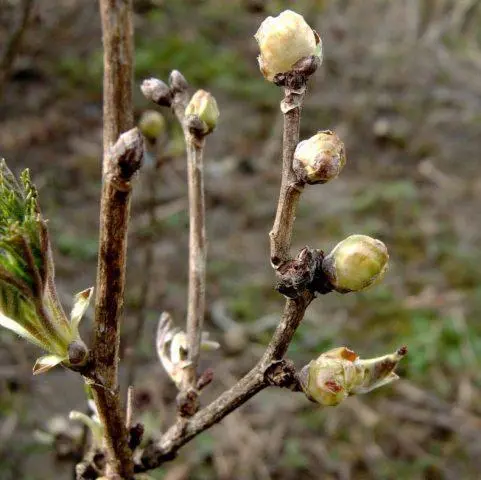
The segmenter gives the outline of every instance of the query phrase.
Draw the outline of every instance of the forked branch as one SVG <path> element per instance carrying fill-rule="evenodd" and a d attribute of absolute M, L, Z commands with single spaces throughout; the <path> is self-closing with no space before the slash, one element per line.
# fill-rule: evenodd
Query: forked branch
<path fill-rule="evenodd" d="M 263 356 L 251 371 L 244 376 L 241 380 L 211 403 L 189 419 L 181 419 L 166 432 L 157 443 L 150 446 L 143 452 L 141 464 L 135 466 L 139 472 L 155 468 L 175 455 L 178 449 L 200 433 L 221 420 L 260 391 L 269 386 L 281 386 L 296 391 L 301 390 L 295 369 L 291 363 L 283 358 L 308 306 L 315 296 L 307 289 L 295 298 L 286 300 L 283 315 Z M 302 188 L 291 188 L 296 182 L 292 167 L 293 154 L 299 138 L 300 111 L 305 88 L 304 84 L 300 96 L 286 88 L 286 96 L 282 104 L 296 102 L 294 108 L 289 108 L 284 114 L 283 159 L 282 182 L 274 229 L 273 251 L 283 263 L 289 259 L 290 240 L 294 223 L 297 201 Z"/>

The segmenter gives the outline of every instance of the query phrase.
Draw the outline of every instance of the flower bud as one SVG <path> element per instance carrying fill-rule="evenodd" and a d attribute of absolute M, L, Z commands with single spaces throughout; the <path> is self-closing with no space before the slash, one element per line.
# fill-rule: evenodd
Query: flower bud
<path fill-rule="evenodd" d="M 272 82 L 276 74 L 283 73 L 291 71 L 294 64 L 303 58 L 313 55 L 317 55 L 322 58 L 322 47 L 317 46 L 318 41 L 321 46 L 320 39 L 317 39 L 314 32 L 301 15 L 289 10 L 286 10 L 276 17 L 268 17 L 263 21 L 255 35 L 257 41 L 260 49 L 260 53 L 258 60 L 260 69 L 265 78 Z"/>
<path fill-rule="evenodd" d="M 387 268 L 389 256 L 385 244 L 379 240 L 363 235 L 352 235 L 337 244 L 330 254 L 325 257 L 322 264 L 322 270 L 336 291 L 343 293 L 362 290 L 370 286 L 376 281 L 381 279 Z"/>
<path fill-rule="evenodd" d="M 144 96 L 149 100 L 161 106 L 165 106 L 170 107 L 172 102 L 172 95 L 169 87 L 162 81 L 158 79 L 154 78 L 150 78 L 143 81 L 141 86 L 141 90 Z"/>
<path fill-rule="evenodd" d="M 149 141 L 154 142 L 158 139 L 165 129 L 165 121 L 163 116 L 159 112 L 152 110 L 146 110 L 142 115 L 139 121 L 138 125 L 141 132 Z"/>
<path fill-rule="evenodd" d="M 399 378 L 394 372 L 395 367 L 407 351 L 406 347 L 402 347 L 394 353 L 371 359 L 361 360 L 356 353 L 345 347 L 339 347 L 324 353 L 304 367 L 299 376 L 300 381 L 303 391 L 309 399 L 325 406 L 333 406 L 337 405 L 350 395 L 366 393 L 374 389 L 387 384 Z"/>
<path fill-rule="evenodd" d="M 219 116 L 219 112 L 216 100 L 210 93 L 203 90 L 198 90 L 192 97 L 186 109 L 185 114 L 187 116 L 193 115 L 199 118 L 203 124 L 205 133 L 210 133 L 216 127 Z"/>
<path fill-rule="evenodd" d="M 320 132 L 306 140 L 301 141 L 297 146 L 294 154 L 293 165 L 294 172 L 299 180 L 311 184 L 325 183 L 337 177 L 346 163 L 346 158 L 344 144 L 334 132 L 327 130 Z"/>

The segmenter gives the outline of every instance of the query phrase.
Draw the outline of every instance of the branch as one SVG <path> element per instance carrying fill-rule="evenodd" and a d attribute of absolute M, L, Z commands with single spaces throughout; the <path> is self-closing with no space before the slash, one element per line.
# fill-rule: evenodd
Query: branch
<path fill-rule="evenodd" d="M 188 295 L 187 328 L 188 359 L 190 364 L 186 371 L 186 388 L 195 387 L 199 359 L 201 338 L 205 308 L 206 247 L 205 212 L 204 184 L 203 173 L 203 153 L 205 142 L 204 137 L 189 133 L 186 139 L 188 143 L 187 150 L 190 230 L 189 235 L 189 280 Z"/>
<path fill-rule="evenodd" d="M 286 87 L 284 99 L 281 106 L 284 115 L 283 144 L 282 156 L 283 160 L 280 192 L 274 224 L 270 234 L 271 264 L 276 270 L 290 259 L 290 247 L 293 227 L 295 219 L 297 204 L 303 189 L 303 185 L 297 179 L 292 167 L 292 162 L 295 149 L 299 141 L 299 135 L 301 111 L 305 88 L 305 83 L 302 88 L 297 90 Z"/>
<path fill-rule="evenodd" d="M 101 14 L 104 52 L 104 101 L 103 105 L 104 121 L 103 143 L 104 147 L 102 176 L 103 180 L 101 201 L 99 249 L 95 314 L 95 335 L 93 351 L 93 366 L 95 374 L 101 383 L 91 382 L 93 392 L 100 419 L 104 427 L 108 459 L 108 475 L 116 474 L 125 479 L 130 479 L 133 475 L 132 453 L 128 446 L 128 436 L 118 390 L 118 369 L 120 334 L 120 319 L 123 303 L 125 276 L 127 236 L 131 191 L 131 179 L 140 166 L 143 153 L 143 139 L 136 128 L 129 131 L 133 126 L 132 86 L 133 72 L 133 29 L 131 0 L 99 0 Z"/>
<path fill-rule="evenodd" d="M 169 80 L 172 98 L 171 106 L 183 130 L 186 144 L 188 172 L 189 218 L 189 273 L 187 315 L 187 357 L 189 364 L 186 368 L 183 388 L 184 392 L 195 389 L 197 378 L 197 368 L 199 361 L 201 338 L 205 310 L 206 254 L 205 206 L 204 183 L 203 155 L 206 134 L 196 118 L 186 117 L 186 110 L 189 98 L 187 94 L 187 82 L 181 73 L 174 70 L 171 74 Z M 188 395 L 189 401 L 196 404 L 196 396 Z M 192 410 L 196 411 L 197 405 L 192 405 Z"/>
<path fill-rule="evenodd" d="M 152 469 L 173 458 L 180 447 L 189 442 L 192 438 L 221 420 L 227 415 L 265 388 L 271 385 L 290 388 L 295 391 L 301 390 L 294 367 L 291 362 L 283 358 L 308 306 L 315 296 L 310 290 L 305 289 L 294 298 L 286 300 L 283 315 L 263 356 L 253 369 L 236 384 L 206 407 L 189 419 L 181 419 L 164 434 L 159 442 L 146 448 L 141 459 L 141 464 L 136 465 L 136 470 L 143 471 Z M 305 90 L 305 77 L 300 88 L 293 89 L 286 87 L 281 109 L 284 114 L 283 163 L 281 188 L 275 222 L 271 234 L 271 257 L 274 268 L 278 268 L 289 261 L 290 240 L 294 223 L 296 206 L 302 187 L 296 180 L 292 167 L 293 154 L 299 139 L 300 110 Z"/>
<path fill-rule="evenodd" d="M 111 150 L 103 176 L 103 188 L 101 205 L 99 261 L 97 283 L 95 334 L 93 353 L 95 375 L 101 380 L 101 384 L 93 382 L 92 387 L 100 418 L 105 429 L 106 442 L 113 470 L 124 478 L 129 478 L 132 474 L 132 453 L 127 446 L 127 432 L 120 404 L 117 382 L 120 334 L 120 318 L 123 302 L 126 257 L 127 235 L 131 190 L 131 179 L 140 166 L 143 153 L 143 138 L 136 127 L 121 135 Z"/>
<path fill-rule="evenodd" d="M 225 392 L 210 404 L 190 418 L 179 421 L 164 434 L 158 443 L 146 448 L 142 455 L 141 464 L 136 465 L 136 471 L 144 471 L 156 468 L 166 461 L 173 459 L 179 449 L 193 438 L 219 421 L 246 402 L 260 391 L 270 386 L 284 387 L 296 391 L 301 391 L 293 365 L 287 360 L 282 359 L 307 308 L 314 297 L 313 293 L 307 292 L 298 298 L 287 300 L 281 320 L 262 358 L 253 369 L 249 372 L 230 389 Z"/>

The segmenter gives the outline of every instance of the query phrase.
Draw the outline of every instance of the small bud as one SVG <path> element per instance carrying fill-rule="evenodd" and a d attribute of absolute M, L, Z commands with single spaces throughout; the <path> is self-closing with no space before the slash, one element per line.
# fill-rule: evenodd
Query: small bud
<path fill-rule="evenodd" d="M 363 235 L 352 235 L 337 244 L 330 254 L 325 257 L 322 264 L 322 270 L 336 291 L 343 293 L 362 290 L 370 286 L 376 281 L 381 279 L 387 268 L 389 256 L 385 244 L 379 240 Z"/>
<path fill-rule="evenodd" d="M 149 100 L 161 106 L 165 106 L 170 107 L 172 100 L 172 95 L 169 87 L 162 81 L 158 79 L 154 78 L 150 78 L 143 81 L 141 86 L 141 90 L 144 96 Z"/>
<path fill-rule="evenodd" d="M 146 110 L 142 115 L 139 120 L 138 126 L 142 134 L 151 142 L 155 142 L 165 130 L 165 121 L 163 116 L 158 112 L 154 110 Z"/>
<path fill-rule="evenodd" d="M 309 399 L 325 406 L 333 406 L 337 405 L 350 395 L 366 393 L 400 378 L 394 372 L 395 367 L 407 352 L 406 347 L 401 347 L 397 352 L 372 359 L 361 360 L 356 353 L 345 347 L 339 347 L 324 353 L 304 367 L 299 375 L 299 379 L 304 392 Z"/>
<path fill-rule="evenodd" d="M 186 116 L 195 115 L 202 121 L 205 126 L 205 133 L 210 133 L 216 127 L 219 116 L 219 112 L 216 100 L 210 93 L 203 90 L 198 90 L 191 99 L 185 111 Z"/>
<path fill-rule="evenodd" d="M 265 78 L 272 82 L 276 74 L 288 72 L 292 70 L 294 64 L 305 57 L 313 55 L 318 55 L 322 58 L 322 47 L 318 47 L 316 37 L 314 32 L 301 15 L 289 10 L 286 10 L 276 17 L 268 17 L 263 21 L 255 35 L 260 51 L 258 59 L 260 69 Z"/>
<path fill-rule="evenodd" d="M 87 363 L 89 352 L 85 344 L 81 339 L 77 339 L 69 344 L 68 349 L 68 363 L 73 366 L 78 367 L 83 366 Z"/>
<path fill-rule="evenodd" d="M 184 76 L 178 70 L 174 70 L 170 73 L 169 80 L 169 84 L 171 88 L 171 90 L 175 93 L 179 93 L 187 90 L 188 88 L 188 83 Z"/>
<path fill-rule="evenodd" d="M 300 142 L 297 146 L 294 154 L 293 165 L 294 170 L 298 179 L 309 184 L 325 183 L 337 177 L 346 163 L 346 158 L 344 144 L 334 132 L 327 130 L 320 132 L 308 139 Z"/>

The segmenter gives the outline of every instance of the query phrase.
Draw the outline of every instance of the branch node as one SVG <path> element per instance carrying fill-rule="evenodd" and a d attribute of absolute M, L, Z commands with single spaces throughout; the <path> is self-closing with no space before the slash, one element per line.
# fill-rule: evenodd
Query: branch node
<path fill-rule="evenodd" d="M 296 298 L 301 295 L 304 290 L 310 287 L 315 277 L 316 268 L 320 262 L 318 259 L 321 255 L 320 250 L 314 250 L 308 247 L 304 247 L 298 254 L 297 257 L 286 262 L 279 267 L 276 272 L 277 279 L 276 290 L 288 298 Z"/>
<path fill-rule="evenodd" d="M 269 385 L 283 388 L 287 388 L 293 391 L 302 391 L 302 389 L 297 376 L 297 372 L 293 362 L 288 359 L 282 359 L 284 360 L 273 361 L 266 369 L 264 373 L 265 378 Z"/>
<path fill-rule="evenodd" d="M 177 410 L 180 417 L 184 418 L 188 417 L 192 417 L 198 410 L 200 406 L 198 396 L 199 398 L 199 393 L 195 388 L 190 388 L 187 390 L 183 390 L 178 394 L 176 398 Z"/>

